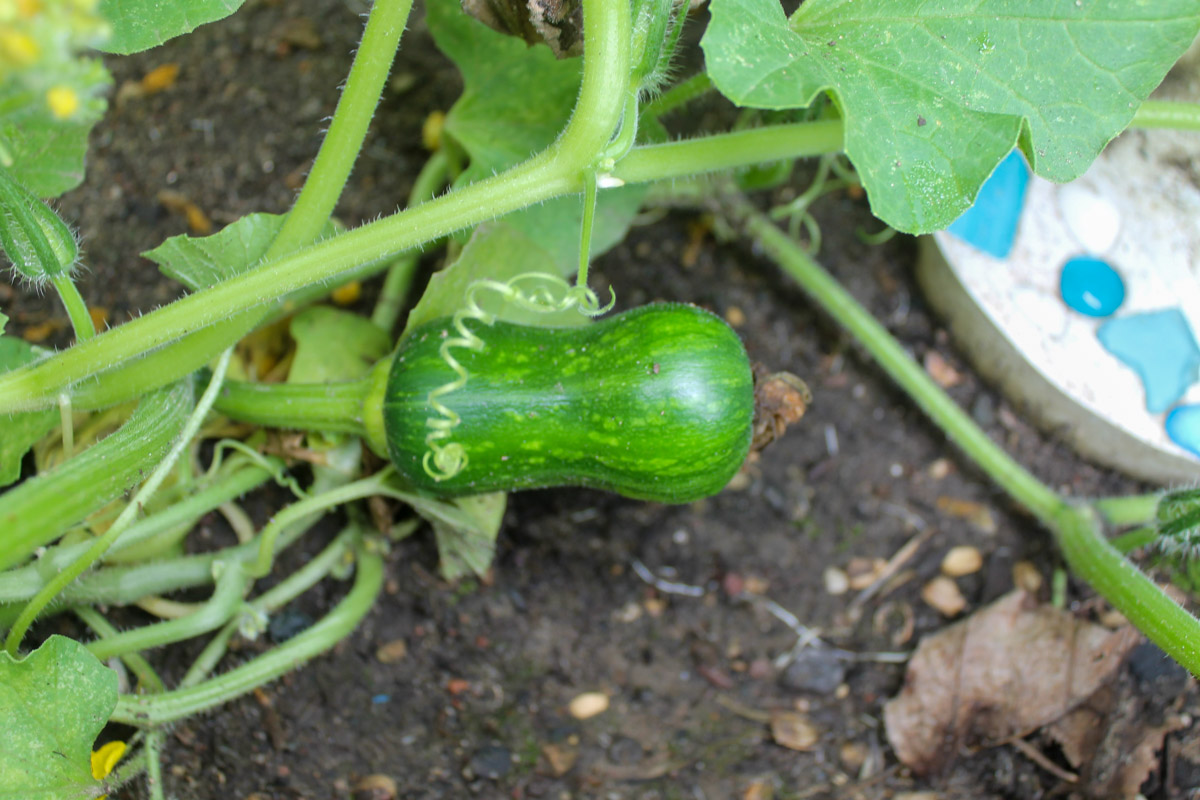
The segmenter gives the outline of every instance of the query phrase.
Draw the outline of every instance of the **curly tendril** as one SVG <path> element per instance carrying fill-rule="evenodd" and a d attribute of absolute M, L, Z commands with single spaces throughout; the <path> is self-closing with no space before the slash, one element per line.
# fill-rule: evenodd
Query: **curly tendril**
<path fill-rule="evenodd" d="M 455 411 L 444 404 L 441 399 L 464 387 L 468 381 L 468 372 L 454 356 L 452 349 L 461 348 L 477 352 L 484 349 L 485 343 L 467 324 L 470 319 L 491 327 L 497 316 L 478 305 L 477 293 L 482 290 L 494 292 L 507 302 L 522 309 L 538 313 L 553 313 L 574 309 L 584 316 L 593 317 L 607 313 L 615 303 L 615 296 L 610 287 L 610 301 L 602 307 L 595 292 L 584 285 L 572 285 L 559 276 L 546 273 L 531 272 L 518 275 L 504 282 L 487 279 L 473 281 L 466 290 L 466 305 L 454 314 L 452 324 L 458 335 L 447 337 L 440 346 L 439 355 L 458 377 L 428 392 L 427 402 L 437 415 L 427 418 L 426 425 L 429 430 L 425 440 L 428 448 L 422 461 L 425 472 L 436 481 L 447 480 L 461 472 L 468 463 L 467 453 L 460 443 L 449 441 L 461 418 Z M 526 289 L 520 285 L 537 280 L 539 285 Z"/>

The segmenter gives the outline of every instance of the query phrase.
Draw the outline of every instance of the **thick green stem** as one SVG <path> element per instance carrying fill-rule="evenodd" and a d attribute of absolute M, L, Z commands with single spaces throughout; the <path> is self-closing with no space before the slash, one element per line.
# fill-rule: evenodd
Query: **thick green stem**
<path fill-rule="evenodd" d="M 99 560 L 128 528 L 173 468 L 179 457 L 195 436 L 209 410 L 222 383 L 232 352 L 227 350 L 219 362 L 209 386 L 191 414 L 171 448 L 109 528 L 91 543 L 88 549 L 42 587 L 29 602 L 10 630 L 5 646 L 10 655 L 15 655 L 25 632 L 44 607 L 64 588 Z"/>
<path fill-rule="evenodd" d="M 1200 130 L 1200 104 L 1184 102 L 1146 100 L 1139 108 L 1129 126 L 1131 128 L 1162 128 L 1186 130 Z"/>
<path fill-rule="evenodd" d="M 142 480 L 147 472 L 162 459 L 177 436 L 192 408 L 192 386 L 188 381 L 147 395 L 121 429 L 53 470 L 28 480 L 0 496 L 0 571 L 24 561 L 37 547 L 46 545 L 89 514 L 117 497 Z"/>
<path fill-rule="evenodd" d="M 385 84 L 412 6 L 412 0 L 376 0 L 372 5 L 360 44 L 326 136 L 300 194 L 265 256 L 268 261 L 311 243 L 332 214 L 358 155 Z"/>
<path fill-rule="evenodd" d="M 211 485 L 132 526 L 110 549 L 108 556 L 123 555 L 128 551 L 131 557 L 137 553 L 137 545 L 159 534 L 193 522 L 223 503 L 240 496 L 260 485 L 270 478 L 272 472 L 257 465 L 245 464 L 230 472 Z M 56 573 L 81 556 L 91 546 L 89 541 L 49 548 L 45 555 L 32 564 L 0 573 L 0 603 L 13 603 L 27 601 Z"/>
<path fill-rule="evenodd" d="M 1091 509 L 1070 504 L 1031 475 L 997 445 L 937 386 L 876 320 L 796 244 L 743 198 L 732 197 L 727 207 L 732 217 L 743 224 L 749 235 L 839 323 L 848 329 L 879 364 L 937 424 L 947 436 L 1014 499 L 1029 509 L 1054 533 L 1071 570 L 1088 583 L 1162 649 L 1193 673 L 1200 675 L 1200 622 L 1179 606 L 1105 540 L 1101 534 L 1100 520 Z"/>
<path fill-rule="evenodd" d="M 312 284 L 332 280 L 357 265 L 382 259 L 481 221 L 582 188 L 584 173 L 607 144 L 620 118 L 629 61 L 629 6 L 604 0 L 585 0 L 584 28 L 587 56 L 577 108 L 562 136 L 543 153 L 509 171 L 310 247 L 265 263 L 230 280 L 180 299 L 171 305 L 101 334 L 33 367 L 17 369 L 0 376 L 0 413 L 41 407 L 61 389 L 211 325 Z"/>
<path fill-rule="evenodd" d="M 369 380 L 322 384 L 268 384 L 234 381 L 227 382 L 214 407 L 219 412 L 233 419 L 272 427 L 310 431 L 341 432 L 363 437 L 365 430 L 363 424 L 363 404 L 371 385 Z"/>
<path fill-rule="evenodd" d="M 383 558 L 364 543 L 356 549 L 357 569 L 354 584 L 347 596 L 319 622 L 286 642 L 249 662 L 195 686 L 154 695 L 138 696 L 123 695 L 119 700 L 110 721 L 143 727 L 154 726 L 174 721 L 222 704 L 286 673 L 331 647 L 351 632 L 371 608 L 383 585 Z"/>
<path fill-rule="evenodd" d="M 307 180 L 264 258 L 277 258 L 313 242 L 329 218 L 353 166 L 381 93 L 412 5 L 412 0 L 381 0 L 373 4 L 362 39 L 332 121 Z M 145 356 L 140 363 L 129 364 L 89 386 L 76 388 L 80 408 L 103 408 L 194 372 L 259 325 L 269 311 L 258 306 L 226 317 L 195 332 L 187 332 L 169 348 Z M 279 300 L 283 295 L 270 295 L 266 301 Z"/>
<path fill-rule="evenodd" d="M 1060 547 L 1072 572 L 1090 585 L 1120 612 L 1147 637 L 1194 675 L 1200 675 L 1200 621 L 1180 606 L 1106 540 L 1100 533 L 1099 521 L 1089 509 L 1078 507 L 1066 508 L 1059 514 L 1054 527 Z"/>
<path fill-rule="evenodd" d="M 665 144 L 637 147 L 615 166 L 611 176 L 627 183 L 636 183 L 663 180 L 781 160 L 817 155 L 840 151 L 843 146 L 843 125 L 839 120 L 764 127 Z"/>
<path fill-rule="evenodd" d="M 86 648 L 101 660 L 154 648 L 195 637 L 219 628 L 234 616 L 241 607 L 244 595 L 251 583 L 251 579 L 245 566 L 237 562 L 222 565 L 212 596 L 194 612 L 182 617 L 131 629 L 88 643 Z"/>

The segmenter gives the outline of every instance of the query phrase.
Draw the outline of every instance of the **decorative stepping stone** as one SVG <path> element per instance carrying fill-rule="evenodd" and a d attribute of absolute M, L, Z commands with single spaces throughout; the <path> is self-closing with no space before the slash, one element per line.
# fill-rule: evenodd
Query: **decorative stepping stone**
<path fill-rule="evenodd" d="M 1200 378 L 1200 349 L 1184 315 L 1177 309 L 1171 309 L 1119 317 L 1107 322 L 1096 331 L 1100 341 L 1107 350 L 1138 373 L 1145 389 L 1147 411 L 1161 413 L 1177 402 L 1192 384 Z"/>

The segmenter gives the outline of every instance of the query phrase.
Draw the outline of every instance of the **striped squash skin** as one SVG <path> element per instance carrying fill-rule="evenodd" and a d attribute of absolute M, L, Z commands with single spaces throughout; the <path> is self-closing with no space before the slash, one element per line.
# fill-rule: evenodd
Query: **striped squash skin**
<path fill-rule="evenodd" d="M 426 400 L 430 391 L 455 377 L 438 352 L 444 337 L 455 334 L 449 318 L 436 319 L 414 330 L 403 342 L 393 362 L 383 403 L 383 421 L 390 458 L 402 475 L 416 487 L 433 494 L 449 496 L 553 486 L 583 486 L 613 491 L 628 497 L 672 503 L 686 503 L 719 492 L 742 465 L 751 442 L 754 401 L 752 372 L 743 344 L 725 322 L 707 311 L 686 304 L 657 304 L 640 307 L 579 328 L 541 328 L 498 322 L 490 327 L 475 322 L 473 328 L 486 345 L 481 352 L 456 347 L 452 352 L 469 373 L 468 384 L 440 400 L 462 417 L 450 440 L 464 446 L 469 461 L 459 474 L 438 482 L 423 470 L 428 418 L 437 416 Z"/>

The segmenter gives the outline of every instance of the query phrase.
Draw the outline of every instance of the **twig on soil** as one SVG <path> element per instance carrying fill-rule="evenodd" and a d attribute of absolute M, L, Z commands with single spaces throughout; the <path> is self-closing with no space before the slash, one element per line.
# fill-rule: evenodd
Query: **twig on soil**
<path fill-rule="evenodd" d="M 866 602 L 876 595 L 882 586 L 894 576 L 917 552 L 922 545 L 932 536 L 934 528 L 924 527 L 923 520 L 921 525 L 917 525 L 918 533 L 912 537 L 895 553 L 872 583 L 861 592 L 850 604 L 848 611 L 852 616 L 857 616 Z"/>
<path fill-rule="evenodd" d="M 1066 783 L 1075 784 L 1079 783 L 1079 776 L 1060 767 L 1052 762 L 1040 751 L 1024 740 L 1018 738 L 1012 740 L 1008 743 L 1040 767 Z"/>
<path fill-rule="evenodd" d="M 638 559 L 633 559 L 632 566 L 634 571 L 640 579 L 663 593 L 681 595 L 692 597 L 701 597 L 706 593 L 705 588 L 698 586 L 668 581 L 655 575 Z"/>

